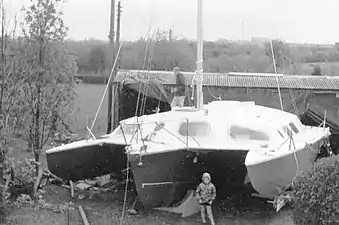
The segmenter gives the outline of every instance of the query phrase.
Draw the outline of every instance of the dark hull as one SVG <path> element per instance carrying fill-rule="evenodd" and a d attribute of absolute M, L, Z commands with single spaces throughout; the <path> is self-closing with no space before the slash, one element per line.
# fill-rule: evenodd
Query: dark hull
<path fill-rule="evenodd" d="M 118 175 L 122 175 L 122 170 L 126 168 L 127 157 L 125 154 L 125 145 L 121 145 L 103 144 L 103 146 L 97 145 L 88 146 L 61 151 L 46 154 L 48 169 L 55 175 L 65 180 L 80 180 L 92 178 L 103 175 L 112 173 L 116 173 Z"/>
<path fill-rule="evenodd" d="M 212 181 L 216 187 L 218 192 L 228 188 L 232 184 L 243 185 L 247 171 L 244 164 L 247 151 L 231 151 L 227 150 L 221 151 L 211 151 L 204 153 L 200 152 L 196 163 L 194 159 L 197 153 L 183 149 L 183 150 L 172 151 L 156 154 L 144 155 L 141 159 L 142 164 L 141 166 L 139 156 L 130 156 L 130 163 L 138 195 L 145 208 L 148 208 L 172 205 L 180 201 L 185 196 L 187 189 L 196 189 L 197 185 L 201 182 L 201 177 L 204 172 L 209 172 L 212 177 Z"/>
<path fill-rule="evenodd" d="M 310 109 L 308 109 L 305 113 L 300 116 L 301 122 L 306 125 L 309 126 L 319 126 L 324 120 L 324 116 Z M 334 153 L 337 154 L 339 153 L 339 125 L 331 121 L 327 118 L 326 121 L 326 127 L 329 127 L 330 129 L 331 134 L 330 139 L 331 147 Z"/>

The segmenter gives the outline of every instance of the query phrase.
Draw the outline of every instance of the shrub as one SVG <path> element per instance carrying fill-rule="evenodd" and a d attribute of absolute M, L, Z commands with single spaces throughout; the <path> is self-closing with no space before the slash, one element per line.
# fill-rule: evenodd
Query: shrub
<path fill-rule="evenodd" d="M 26 158 L 22 160 L 16 160 L 10 157 L 6 157 L 6 166 L 12 168 L 14 171 L 13 184 L 18 185 L 25 185 L 34 183 L 35 179 L 35 170 L 34 159 Z"/>
<path fill-rule="evenodd" d="M 10 169 L 11 171 L 12 181 L 9 186 L 7 190 L 10 196 L 9 196 L 11 200 L 15 199 L 22 194 L 31 195 L 33 195 L 33 190 L 35 179 L 35 168 L 34 159 L 30 159 L 16 160 L 15 159 L 10 157 L 6 157 L 6 167 Z"/>
<path fill-rule="evenodd" d="M 339 156 L 332 156 L 334 157 L 324 158 L 316 162 L 311 171 L 304 173 L 297 177 L 293 184 L 292 199 L 293 197 L 293 220 L 296 225 L 332 225 L 339 224 Z"/>
<path fill-rule="evenodd" d="M 106 84 L 108 80 L 108 77 L 106 76 L 90 75 L 78 75 L 74 77 L 76 78 L 74 79 L 80 80 L 84 83 L 89 84 Z"/>

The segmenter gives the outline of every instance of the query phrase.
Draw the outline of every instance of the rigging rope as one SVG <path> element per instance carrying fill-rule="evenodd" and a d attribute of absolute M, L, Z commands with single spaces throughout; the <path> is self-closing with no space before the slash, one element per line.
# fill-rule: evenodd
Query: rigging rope
<path fill-rule="evenodd" d="M 147 82 L 145 86 L 144 94 L 143 103 L 141 110 L 142 111 L 142 115 L 144 115 L 147 101 L 147 94 L 149 83 L 150 82 Z M 153 57 L 149 56 L 148 63 L 148 71 L 150 71 L 151 67 L 151 62 L 152 58 Z M 147 81 L 149 81 L 151 79 L 148 77 Z"/>
<path fill-rule="evenodd" d="M 129 180 L 130 167 L 128 166 L 129 164 L 129 160 L 127 157 L 127 160 L 126 164 L 128 167 L 126 169 L 126 182 L 125 186 L 124 197 L 122 213 L 120 219 L 120 225 L 124 224 L 123 223 L 126 207 L 127 199 L 128 188 Z"/>
<path fill-rule="evenodd" d="M 146 66 L 146 62 L 147 54 L 149 48 L 150 38 L 149 40 L 149 35 L 151 28 L 151 23 L 150 26 L 146 35 L 145 34 L 145 39 L 147 38 L 146 46 L 145 50 L 143 66 L 142 69 L 144 70 Z M 137 100 L 137 103 L 135 111 L 135 116 L 138 116 L 139 104 L 139 103 L 141 96 L 141 89 L 143 85 L 143 84 L 141 81 L 139 84 L 139 88 Z"/>
<path fill-rule="evenodd" d="M 271 52 L 273 61 L 274 71 L 275 69 L 275 74 L 277 74 L 276 62 L 275 59 L 273 45 L 272 39 L 270 40 Z M 281 94 L 280 87 L 277 75 L 276 78 L 277 85 L 279 97 L 280 102 L 281 110 L 284 111 L 283 106 L 282 98 Z"/>
<path fill-rule="evenodd" d="M 149 83 L 150 78 L 151 77 L 147 76 L 146 84 L 144 85 L 143 94 L 142 102 L 140 110 L 140 115 L 144 115 L 145 110 L 146 106 L 147 98 L 147 94 Z M 151 70 L 152 54 L 150 50 L 149 52 L 149 56 L 147 61 L 148 73 Z M 154 37 L 159 31 L 159 29 L 156 29 L 152 35 L 151 39 L 149 39 L 149 43 L 148 48 L 150 49 L 152 45 L 151 45 L 153 41 Z M 146 66 L 146 58 L 144 60 L 144 70 Z M 144 56 L 146 57 L 146 55 Z"/>
<path fill-rule="evenodd" d="M 120 225 L 122 225 L 123 224 L 126 206 L 128 189 L 129 177 L 130 167 L 128 166 L 129 164 L 129 159 L 127 156 L 127 160 L 126 164 L 127 166 L 126 177 L 126 181 L 123 206 L 121 217 L 120 220 Z M 138 116 L 137 114 L 139 105 L 140 96 L 140 92 L 142 84 L 140 81 L 140 83 L 138 95 L 137 104 L 135 112 L 135 116 Z M 153 19 L 153 14 L 152 12 L 151 16 L 149 28 L 147 33 L 146 36 L 149 36 L 152 25 Z M 146 44 L 146 46 L 144 58 L 144 62 L 143 69 L 145 68 L 145 64 L 149 42 L 149 40 Z M 136 129 L 141 131 L 140 132 L 141 139 L 143 139 L 142 137 L 142 133 L 139 124 L 139 129 Z M 154 4 L 154 2 L 152 2 L 152 7 Z M 153 13 L 156 10 L 152 10 Z M 138 122 L 138 117 L 137 118 L 137 124 Z M 138 134 L 138 133 L 136 130 L 136 134 Z"/>
<path fill-rule="evenodd" d="M 294 148 L 293 153 L 297 168 L 296 174 L 293 178 L 291 183 L 292 185 L 293 186 L 294 186 L 294 182 L 296 178 L 300 172 L 299 161 L 297 155 L 297 151 L 294 140 L 293 141 L 292 131 L 292 127 L 291 129 L 291 134 L 290 138 L 291 142 L 290 141 L 290 145 L 292 141 L 293 145 Z"/>
<path fill-rule="evenodd" d="M 145 40 L 147 38 L 146 46 L 145 50 L 143 66 L 142 69 L 145 70 L 146 66 L 147 58 L 147 54 L 149 51 L 149 46 L 151 42 L 152 41 L 154 36 L 158 30 L 158 29 L 154 31 L 151 37 L 150 39 L 150 37 L 151 23 L 148 32 L 145 36 Z M 139 89 L 138 93 L 137 104 L 135 112 L 135 116 L 138 116 L 139 104 L 139 103 L 141 96 L 141 88 L 143 87 L 143 83 L 141 81 L 139 84 Z M 140 115 L 141 113 L 141 108 L 139 113 Z M 144 91 L 143 93 L 145 93 Z"/>
<path fill-rule="evenodd" d="M 116 66 L 117 61 L 119 57 L 121 49 L 123 45 L 123 42 L 121 42 L 120 46 L 119 46 L 117 54 L 115 59 L 114 62 L 113 66 L 111 70 L 109 78 L 106 86 L 102 97 L 97 110 L 93 121 L 90 130 L 89 128 L 90 133 L 91 133 L 99 113 L 101 107 L 105 97 L 107 91 L 111 81 L 112 77 L 114 73 L 114 70 Z"/>
<path fill-rule="evenodd" d="M 208 86 L 206 86 L 208 91 L 209 91 L 210 95 L 216 100 L 220 100 L 221 101 L 222 100 L 220 91 L 219 93 L 219 97 L 214 96 L 214 95 Z"/>
<path fill-rule="evenodd" d="M 299 115 L 299 111 L 296 104 L 296 100 L 298 100 L 299 96 L 296 98 L 295 98 L 292 90 L 290 89 L 289 88 L 290 95 L 292 102 L 292 106 L 293 104 L 294 111 L 296 115 Z"/>

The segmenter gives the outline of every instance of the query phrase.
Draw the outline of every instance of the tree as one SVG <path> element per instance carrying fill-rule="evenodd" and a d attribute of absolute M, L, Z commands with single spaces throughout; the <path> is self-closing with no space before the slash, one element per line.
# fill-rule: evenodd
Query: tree
<path fill-rule="evenodd" d="M 4 7 L 3 0 L 1 0 L 0 4 L 1 14 L 1 71 L 0 104 L 0 185 L 3 187 L 5 186 L 4 178 L 5 156 L 5 140 L 3 139 L 4 135 L 4 126 L 3 105 L 3 99 L 5 84 L 5 59 L 5 12 Z M 0 221 L 1 223 L 5 221 L 6 212 L 5 211 L 5 204 L 4 195 L 5 189 L 6 188 L 1 188 L 0 210 Z"/>
<path fill-rule="evenodd" d="M 289 47 L 283 42 L 278 40 L 274 40 L 272 41 L 273 51 L 274 57 L 277 70 L 277 71 L 281 71 L 284 67 L 286 60 L 288 63 L 289 59 L 288 61 L 290 54 Z M 273 64 L 272 50 L 271 43 L 266 43 L 265 45 L 265 49 L 266 55 L 270 57 Z"/>
<path fill-rule="evenodd" d="M 27 112 L 24 118 L 27 122 L 26 131 L 30 145 L 33 149 L 35 160 L 39 161 L 41 150 L 43 146 L 54 133 L 58 123 L 63 122 L 72 107 L 72 101 L 75 96 L 73 85 L 74 76 L 77 70 L 74 57 L 65 48 L 64 41 L 67 31 L 62 19 L 62 12 L 57 10 L 58 6 L 63 0 L 31 0 L 30 6 L 23 10 L 25 16 L 22 26 L 24 37 L 21 43 L 21 49 L 23 53 L 20 59 L 20 63 L 26 72 L 22 74 L 23 84 L 18 91 L 22 94 L 25 102 L 23 106 L 27 108 Z"/>
<path fill-rule="evenodd" d="M 98 45 L 93 47 L 89 53 L 88 60 L 89 61 L 88 63 L 92 71 L 96 74 L 104 72 L 104 71 L 106 67 L 106 53 L 101 45 Z"/>
<path fill-rule="evenodd" d="M 321 75 L 322 75 L 320 66 L 318 65 L 317 64 L 314 68 L 313 73 L 312 71 L 311 75 L 316 75 L 314 76 L 319 75 L 317 76 Z"/>

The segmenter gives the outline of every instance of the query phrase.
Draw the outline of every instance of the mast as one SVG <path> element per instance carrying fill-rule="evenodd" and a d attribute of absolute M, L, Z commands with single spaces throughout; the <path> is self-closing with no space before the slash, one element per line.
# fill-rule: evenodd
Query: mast
<path fill-rule="evenodd" d="M 202 90 L 203 78 L 203 38 L 202 9 L 202 0 L 198 0 L 198 8 L 197 27 L 197 66 L 196 77 L 197 105 L 197 109 L 201 109 L 203 106 L 203 92 Z"/>

